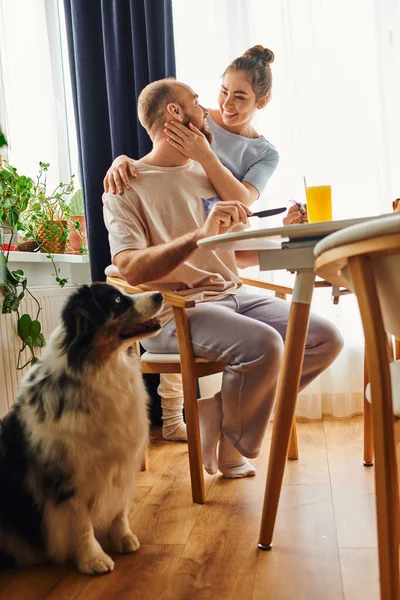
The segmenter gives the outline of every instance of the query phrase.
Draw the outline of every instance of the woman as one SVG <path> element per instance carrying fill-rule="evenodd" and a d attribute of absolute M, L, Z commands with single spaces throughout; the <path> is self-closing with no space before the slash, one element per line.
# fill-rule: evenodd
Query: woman
<path fill-rule="evenodd" d="M 256 112 L 266 106 L 271 96 L 272 76 L 270 65 L 274 59 L 273 51 L 258 45 L 249 49 L 240 57 L 234 60 L 225 70 L 218 98 L 218 108 L 208 110 L 207 123 L 214 136 L 211 146 L 201 132 L 191 123 L 170 122 L 165 124 L 165 130 L 169 143 L 189 158 L 201 164 L 221 200 L 229 200 L 233 198 L 249 205 L 257 200 L 277 167 L 279 159 L 278 153 L 274 146 L 254 129 L 252 120 Z M 158 392 L 161 397 L 163 425 L 162 433 L 164 438 L 173 441 L 186 440 L 186 427 L 182 417 L 183 397 L 181 375 L 165 374 L 160 377 Z M 124 186 L 130 188 L 129 176 L 136 177 L 135 161 L 126 156 L 120 156 L 114 160 L 104 179 L 104 188 L 106 192 L 122 194 Z M 284 220 L 285 224 L 301 222 L 304 218 L 297 205 L 293 205 Z"/>

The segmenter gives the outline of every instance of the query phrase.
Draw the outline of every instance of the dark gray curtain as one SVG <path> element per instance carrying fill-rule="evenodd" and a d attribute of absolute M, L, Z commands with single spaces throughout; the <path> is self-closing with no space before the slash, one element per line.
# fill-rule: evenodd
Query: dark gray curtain
<path fill-rule="evenodd" d="M 107 232 L 103 222 L 102 204 L 103 178 L 113 159 L 122 153 L 137 159 L 151 151 L 151 141 L 137 119 L 137 99 L 140 92 L 148 83 L 169 76 L 175 76 L 175 61 L 172 14 L 172 0 L 64 0 L 69 56 L 80 162 L 81 180 L 84 194 L 92 281 L 105 280 L 104 269 L 110 262 Z M 153 401 L 151 405 L 151 416 L 153 424 L 160 424 L 161 409 L 156 391 L 159 376 L 145 376 L 146 384 Z"/>
<path fill-rule="evenodd" d="M 147 84 L 155 80 L 175 75 L 175 63 L 172 14 L 172 0 L 64 0 L 70 64 L 80 160 L 82 188 L 84 192 L 92 281 L 104 280 L 104 269 L 110 262 L 107 232 L 103 223 L 102 206 L 103 178 L 113 159 L 121 153 L 138 159 L 150 151 L 151 143 L 145 131 L 137 121 L 137 99 L 140 92 Z"/>

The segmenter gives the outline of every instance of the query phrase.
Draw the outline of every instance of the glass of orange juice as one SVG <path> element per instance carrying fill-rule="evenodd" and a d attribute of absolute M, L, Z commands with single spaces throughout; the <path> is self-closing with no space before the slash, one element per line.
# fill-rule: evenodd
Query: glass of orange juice
<path fill-rule="evenodd" d="M 312 223 L 332 220 L 332 200 L 331 185 L 322 185 L 310 186 L 306 185 L 306 190 L 308 221 Z"/>

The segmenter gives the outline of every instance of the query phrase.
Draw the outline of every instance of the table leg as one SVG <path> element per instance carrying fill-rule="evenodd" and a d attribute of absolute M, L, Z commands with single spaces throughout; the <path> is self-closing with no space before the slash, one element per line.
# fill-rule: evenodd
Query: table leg
<path fill-rule="evenodd" d="M 272 540 L 285 467 L 289 441 L 302 369 L 307 332 L 310 308 L 315 278 L 312 270 L 305 270 L 297 273 L 289 316 L 282 367 L 278 386 L 270 454 L 261 525 L 258 547 L 262 550 L 269 550 L 272 546 Z"/>

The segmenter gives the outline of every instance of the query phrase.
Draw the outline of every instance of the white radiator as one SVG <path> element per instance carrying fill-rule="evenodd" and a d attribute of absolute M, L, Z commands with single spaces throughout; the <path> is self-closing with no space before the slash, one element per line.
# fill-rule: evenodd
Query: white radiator
<path fill-rule="evenodd" d="M 0 313 L 0 418 L 10 410 L 17 392 L 20 380 L 30 367 L 31 365 L 19 372 L 16 368 L 21 341 L 16 333 L 16 313 L 4 315 Z M 50 287 L 46 288 L 32 288 L 31 291 L 39 301 L 42 308 L 39 317 L 44 335 L 46 339 L 59 322 L 61 310 L 66 299 L 78 287 L 71 286 L 63 288 Z M 27 312 L 34 319 L 37 312 L 37 305 L 28 294 L 20 304 L 20 314 Z M 26 349 L 20 359 L 20 364 L 23 365 L 29 360 L 30 352 Z M 40 349 L 36 349 L 36 354 L 40 356 Z"/>

